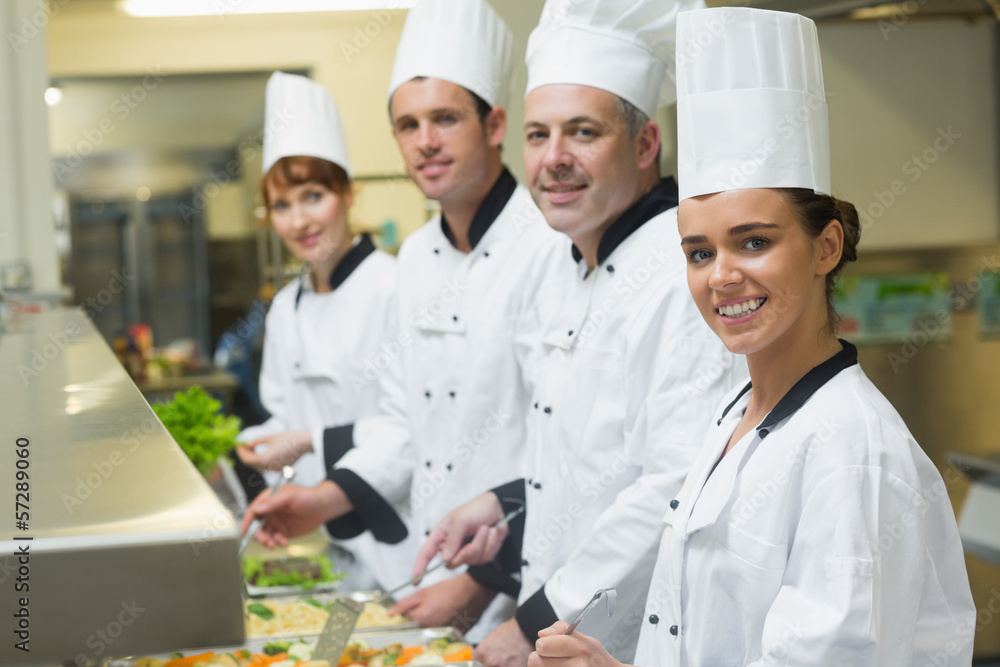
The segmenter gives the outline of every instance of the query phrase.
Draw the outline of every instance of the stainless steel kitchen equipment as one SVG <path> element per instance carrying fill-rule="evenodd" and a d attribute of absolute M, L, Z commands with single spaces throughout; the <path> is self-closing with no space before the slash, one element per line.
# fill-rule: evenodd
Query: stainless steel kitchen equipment
<path fill-rule="evenodd" d="M 949 461 L 967 475 L 973 481 L 959 514 L 959 530 L 965 551 L 1000 566 L 1000 523 L 997 518 L 1000 514 L 1000 455 L 985 458 L 953 453 L 949 455 Z"/>
<path fill-rule="evenodd" d="M 4 405 L 3 438 L 0 471 L 12 505 L 21 501 L 20 516 L 8 516 L 0 545 L 3 593 L 0 608 L 9 640 L 0 645 L 0 663 L 6 666 L 67 661 L 82 665 L 110 656 L 243 641 L 244 629 L 238 561 L 239 532 L 236 523 L 154 414 L 92 323 L 78 310 L 64 309 L 16 317 L 0 340 L 0 405 Z"/>
<path fill-rule="evenodd" d="M 332 607 L 326 623 L 318 639 L 313 652 L 313 657 L 318 660 L 326 660 L 332 663 L 338 662 L 349 640 L 364 606 L 351 600 L 342 598 L 337 600 Z"/>

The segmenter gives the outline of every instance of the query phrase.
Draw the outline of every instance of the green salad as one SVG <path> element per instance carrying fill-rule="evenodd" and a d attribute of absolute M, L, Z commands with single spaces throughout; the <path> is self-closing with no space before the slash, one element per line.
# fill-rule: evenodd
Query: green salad
<path fill-rule="evenodd" d="M 320 555 L 307 557 L 294 557 L 266 560 L 260 558 L 244 557 L 242 566 L 245 579 L 250 584 L 261 587 L 284 586 L 293 586 L 308 590 L 320 583 L 336 582 L 345 577 L 345 573 L 334 572 L 332 563 L 328 557 Z"/>
<path fill-rule="evenodd" d="M 235 416 L 226 416 L 220 413 L 221 403 L 207 394 L 199 387 L 195 386 L 185 392 L 177 392 L 171 402 L 152 404 L 152 408 L 171 435 L 200 472 L 205 475 L 212 471 L 221 457 L 236 446 L 236 439 L 241 427 L 241 420 Z"/>

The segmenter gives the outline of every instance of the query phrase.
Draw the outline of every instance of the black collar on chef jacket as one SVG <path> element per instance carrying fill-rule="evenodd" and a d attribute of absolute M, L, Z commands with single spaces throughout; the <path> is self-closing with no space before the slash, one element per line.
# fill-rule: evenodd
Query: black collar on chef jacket
<path fill-rule="evenodd" d="M 658 184 L 629 207 L 604 233 L 599 243 L 596 264 L 601 265 L 613 251 L 633 233 L 654 217 L 678 205 L 679 201 L 678 185 L 672 176 L 660 180 Z M 577 264 L 584 257 L 574 243 L 572 247 L 572 256 Z"/>
<path fill-rule="evenodd" d="M 857 364 L 857 349 L 853 344 L 841 339 L 842 350 L 826 361 L 812 369 L 790 389 L 757 427 L 759 437 L 765 438 L 772 427 L 792 415 L 818 390 L 841 371 Z M 753 383 L 748 383 L 731 403 L 727 406 L 716 424 L 721 425 L 722 421 L 739 400 L 751 389 Z"/>
<path fill-rule="evenodd" d="M 503 167 L 502 172 L 484 199 L 471 221 L 468 233 L 468 240 L 473 250 L 505 207 L 516 190 L 517 184 L 516 180 L 507 168 Z M 442 211 L 440 223 L 442 231 L 451 244 L 457 247 L 455 238 Z"/>
<path fill-rule="evenodd" d="M 346 281 L 346 280 L 376 248 L 369 234 L 365 233 L 360 236 L 360 240 L 343 256 L 329 276 L 330 289 L 335 290 Z M 303 285 L 300 284 L 296 297 L 296 308 L 298 307 L 303 291 Z M 302 279 L 307 280 L 308 276 Z"/>

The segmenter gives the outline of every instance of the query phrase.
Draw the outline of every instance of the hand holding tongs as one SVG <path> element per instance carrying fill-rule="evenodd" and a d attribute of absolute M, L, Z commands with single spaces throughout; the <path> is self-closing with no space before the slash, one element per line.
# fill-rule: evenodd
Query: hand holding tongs
<path fill-rule="evenodd" d="M 282 469 L 282 476 L 274 486 L 263 492 L 272 495 L 278 492 L 282 486 L 289 482 L 295 477 L 296 471 L 292 466 L 286 465 Z M 251 523 L 240 545 L 239 554 L 242 555 L 261 526 L 263 521 L 260 517 L 256 517 Z"/>
<path fill-rule="evenodd" d="M 575 618 L 569 625 L 564 634 L 567 635 L 572 634 L 586 616 L 598 603 L 602 596 L 606 596 L 606 600 L 608 617 L 612 616 L 614 611 L 616 600 L 616 589 L 612 588 L 598 590 L 587 605 Z"/>
<path fill-rule="evenodd" d="M 432 565 L 425 570 L 423 574 L 412 578 L 399 586 L 377 597 L 372 601 L 378 603 L 391 598 L 394 594 L 420 581 L 428 574 L 446 564 L 442 557 L 436 564 Z M 491 527 L 498 528 L 506 525 L 526 510 L 523 505 L 509 513 L 491 525 Z"/>

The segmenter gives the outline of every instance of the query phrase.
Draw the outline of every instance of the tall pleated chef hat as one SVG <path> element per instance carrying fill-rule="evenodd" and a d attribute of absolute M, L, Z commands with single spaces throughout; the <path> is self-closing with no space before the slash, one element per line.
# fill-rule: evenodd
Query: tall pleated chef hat
<path fill-rule="evenodd" d="M 445 80 L 472 91 L 492 106 L 506 107 L 508 102 L 513 58 L 514 35 L 493 8 L 484 0 L 420 0 L 408 13 L 397 49 L 388 94 L 388 101 L 400 86 L 416 77 L 427 77 Z"/>
<path fill-rule="evenodd" d="M 627 5 L 619 0 L 546 0 L 539 24 L 529 37 L 526 56 L 528 79 L 526 94 L 541 86 L 557 84 L 583 85 L 604 90 L 623 98 L 653 119 L 658 107 L 670 105 L 675 101 L 673 70 L 675 28 L 678 15 L 686 10 L 704 7 L 703 0 L 640 0 Z"/>
<path fill-rule="evenodd" d="M 333 99 L 323 86 L 308 78 L 277 71 L 267 81 L 265 97 L 265 130 L 263 148 L 263 173 L 267 173 L 280 158 L 292 156 L 309 156 L 327 160 L 343 168 L 350 179 L 352 174 L 341 116 Z"/>
<path fill-rule="evenodd" d="M 756 9 L 727 7 L 687 12 L 679 15 L 677 28 L 678 178 L 681 199 L 728 190 L 748 188 L 806 188 L 822 194 L 831 194 L 828 114 L 815 22 L 797 14 Z"/>

